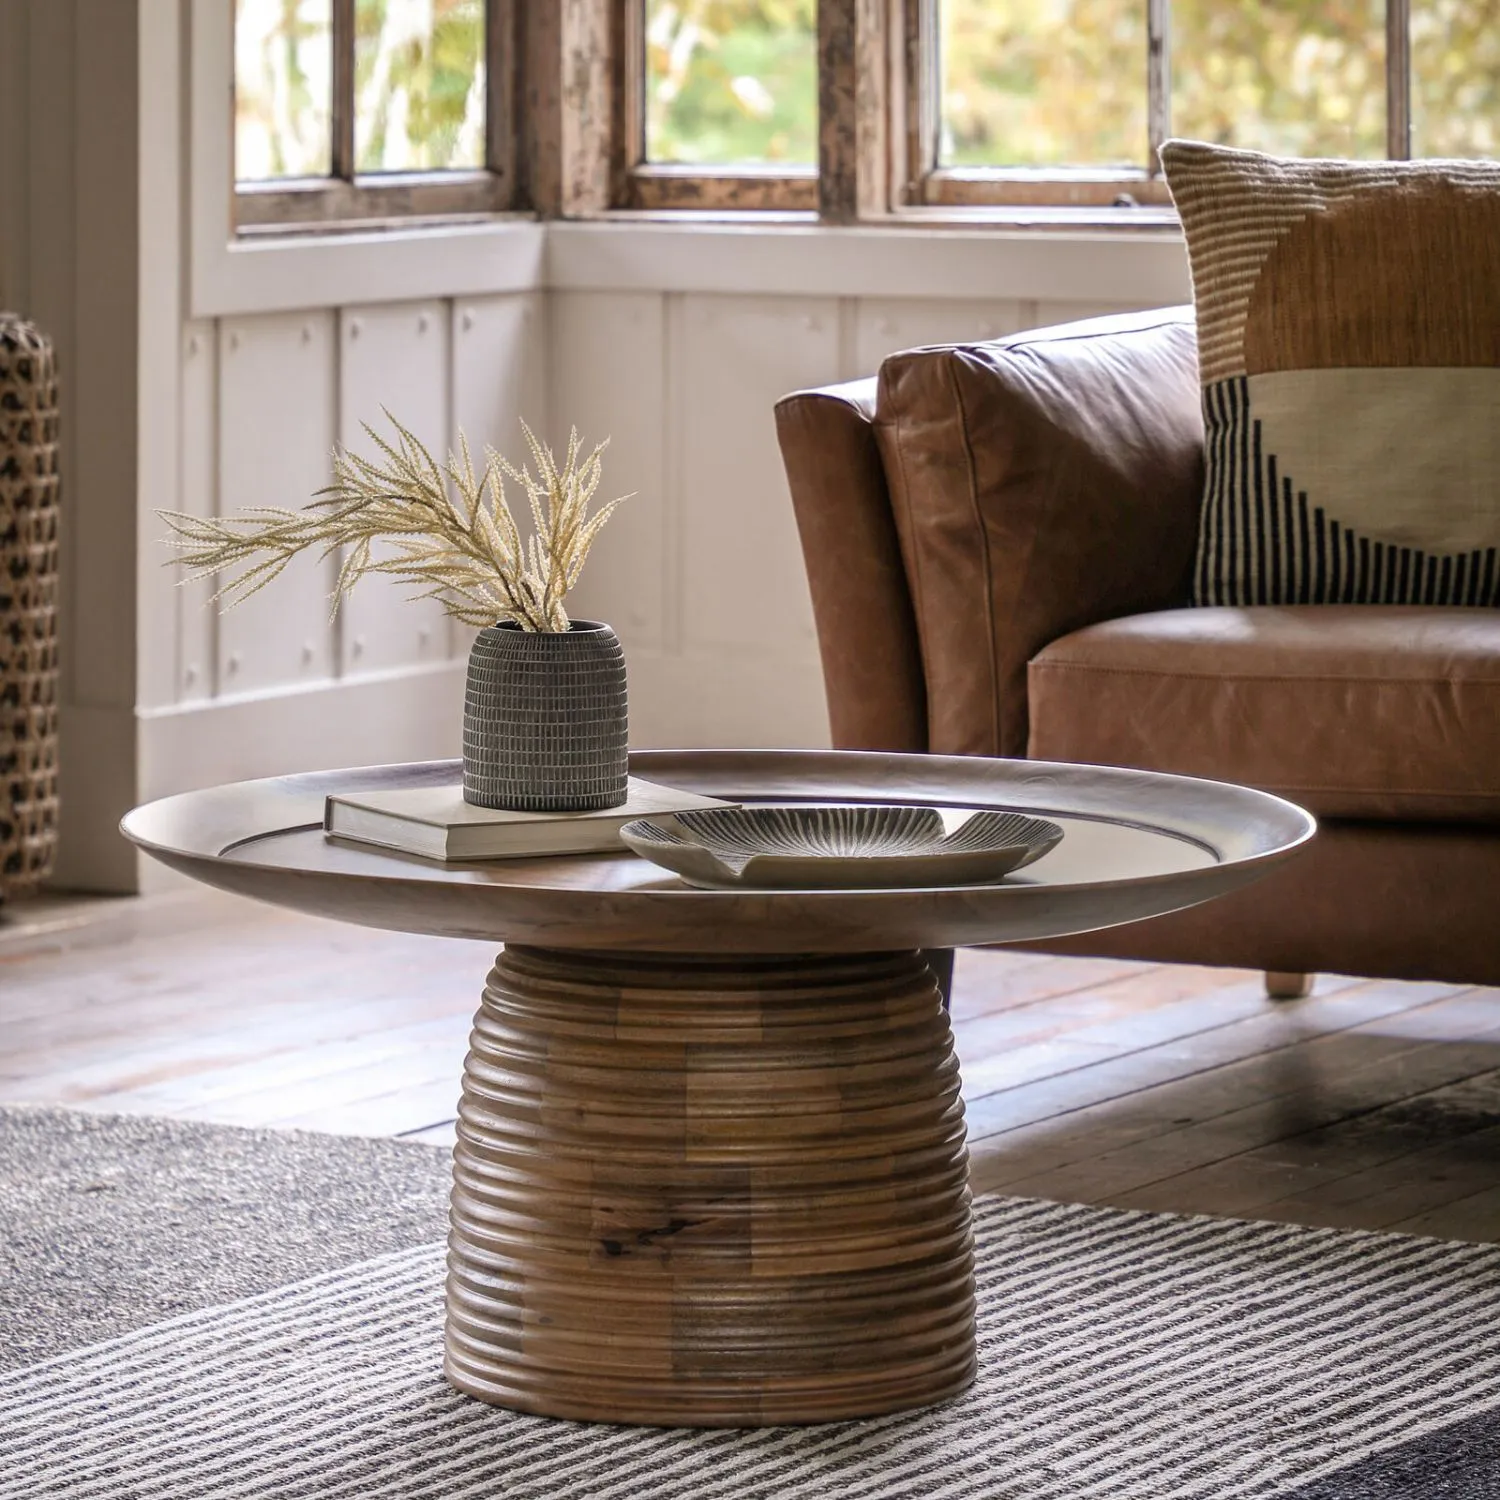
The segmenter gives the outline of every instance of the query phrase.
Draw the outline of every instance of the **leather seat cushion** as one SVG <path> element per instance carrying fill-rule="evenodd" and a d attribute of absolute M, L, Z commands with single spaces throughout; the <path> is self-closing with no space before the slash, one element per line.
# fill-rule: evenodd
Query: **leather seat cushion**
<path fill-rule="evenodd" d="M 1488 609 L 1386 606 L 1272 606 L 1180 609 L 1124 617 L 1064 635 L 1037 654 L 1028 665 L 1031 758 L 1140 767 L 1238 782 L 1282 794 L 1326 818 L 1500 821 L 1500 612 Z"/>

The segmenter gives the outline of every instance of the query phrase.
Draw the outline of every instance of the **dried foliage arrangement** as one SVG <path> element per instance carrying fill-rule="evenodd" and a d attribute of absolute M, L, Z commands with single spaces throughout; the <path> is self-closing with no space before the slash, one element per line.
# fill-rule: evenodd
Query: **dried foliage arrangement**
<path fill-rule="evenodd" d="M 508 620 L 531 632 L 562 632 L 570 627 L 563 600 L 576 582 L 599 531 L 625 496 L 589 511 L 602 476 L 603 442 L 585 456 L 576 428 L 572 431 L 562 466 L 523 422 L 533 467 L 518 467 L 488 447 L 483 472 L 476 476 L 467 441 L 460 433 L 459 450 L 440 468 L 424 445 L 387 412 L 397 437 L 392 444 L 364 425 L 385 460 L 377 463 L 341 448 L 334 453 L 334 482 L 302 510 L 253 507 L 225 520 L 161 511 L 187 570 L 185 582 L 225 573 L 234 573 L 213 597 L 230 607 L 266 587 L 298 554 L 315 549 L 322 558 L 347 548 L 333 595 L 334 612 L 361 577 L 383 573 L 418 589 L 415 598 L 437 598 L 451 616 L 480 628 Z M 506 478 L 525 490 L 534 526 L 523 540 L 506 497 Z"/>

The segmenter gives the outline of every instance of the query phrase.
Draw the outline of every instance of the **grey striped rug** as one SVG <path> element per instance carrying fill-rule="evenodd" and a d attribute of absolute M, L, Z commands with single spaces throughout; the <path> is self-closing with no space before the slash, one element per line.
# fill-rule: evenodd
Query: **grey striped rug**
<path fill-rule="evenodd" d="M 912 1415 L 820 1428 L 693 1432 L 592 1426 L 514 1415 L 455 1396 L 440 1378 L 442 1246 L 397 1252 L 0 1376 L 0 1496 L 7 1500 L 235 1500 L 471 1500 L 582 1497 L 586 1500 L 800 1500 L 804 1497 L 1058 1500 L 1421 1495 L 1492 1496 L 1490 1459 L 1456 1489 L 1378 1488 L 1390 1474 L 1448 1433 L 1471 1461 L 1500 1401 L 1500 1250 L 1446 1242 L 990 1198 L 979 1200 L 980 1380 L 961 1401 Z"/>

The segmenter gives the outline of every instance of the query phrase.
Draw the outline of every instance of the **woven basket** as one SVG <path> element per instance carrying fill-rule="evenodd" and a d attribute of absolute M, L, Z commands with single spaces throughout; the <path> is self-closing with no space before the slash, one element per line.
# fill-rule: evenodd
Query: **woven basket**
<path fill-rule="evenodd" d="M 53 868 L 58 824 L 58 661 L 57 634 L 58 516 L 58 396 L 54 354 L 50 342 L 32 326 L 10 314 L 0 314 L 0 901 L 31 893 Z"/>

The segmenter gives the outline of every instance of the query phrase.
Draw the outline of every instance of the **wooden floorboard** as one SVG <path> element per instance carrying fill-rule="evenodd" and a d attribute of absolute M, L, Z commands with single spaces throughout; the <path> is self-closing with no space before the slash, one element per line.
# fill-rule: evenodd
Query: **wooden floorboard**
<path fill-rule="evenodd" d="M 959 955 L 952 1015 L 963 1071 L 975 1189 L 1177 1212 L 1199 1212 L 1500 1242 L 1500 991 L 1322 976 L 1308 1000 L 1272 1003 L 1250 972 L 986 951 Z M 489 945 L 362 931 L 199 890 L 130 900 L 52 897 L 0 911 L 0 1100 L 263 1126 L 404 1137 L 448 1146 L 471 1014 L 493 954 Z"/>

